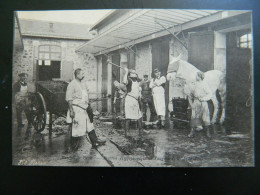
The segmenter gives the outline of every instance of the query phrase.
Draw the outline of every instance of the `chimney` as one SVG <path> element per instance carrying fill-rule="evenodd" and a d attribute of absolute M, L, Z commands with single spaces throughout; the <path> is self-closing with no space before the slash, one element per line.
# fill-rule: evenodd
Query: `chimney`
<path fill-rule="evenodd" d="M 50 32 L 54 32 L 53 25 L 53 23 L 49 23 L 49 30 Z"/>

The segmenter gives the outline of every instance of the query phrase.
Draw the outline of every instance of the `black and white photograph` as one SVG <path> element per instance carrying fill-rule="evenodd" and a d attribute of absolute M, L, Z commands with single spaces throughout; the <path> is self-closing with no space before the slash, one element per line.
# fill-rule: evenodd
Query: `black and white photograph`
<path fill-rule="evenodd" d="M 14 11 L 14 25 L 12 73 L 12 165 L 19 166 L 101 167 L 255 167 L 254 130 L 254 94 L 253 79 L 254 71 L 252 10 L 178 9 L 93 9 L 91 10 L 60 10 L 30 11 L 20 10 Z"/>

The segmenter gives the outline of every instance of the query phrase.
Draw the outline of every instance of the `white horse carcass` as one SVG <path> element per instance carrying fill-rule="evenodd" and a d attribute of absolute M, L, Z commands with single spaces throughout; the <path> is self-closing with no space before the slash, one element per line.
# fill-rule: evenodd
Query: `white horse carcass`
<path fill-rule="evenodd" d="M 216 123 L 217 119 L 217 115 L 219 111 L 219 103 L 217 99 L 216 94 L 217 90 L 218 90 L 221 100 L 221 105 L 222 111 L 221 116 L 219 121 L 222 125 L 225 119 L 226 95 L 226 85 L 225 74 L 218 70 L 211 70 L 204 73 L 204 80 L 208 85 L 212 93 L 212 97 L 211 99 L 213 103 L 214 107 L 213 117 L 212 118 L 211 122 L 212 124 Z M 185 61 L 180 59 L 180 56 L 176 57 L 173 57 L 173 59 L 169 64 L 167 74 L 167 80 L 172 81 L 173 81 L 177 78 L 183 79 L 187 85 L 188 84 L 196 81 L 196 78 L 197 72 L 201 71 L 191 64 Z M 171 106 L 169 104 L 169 111 Z M 171 99 L 171 97 L 168 98 Z"/>

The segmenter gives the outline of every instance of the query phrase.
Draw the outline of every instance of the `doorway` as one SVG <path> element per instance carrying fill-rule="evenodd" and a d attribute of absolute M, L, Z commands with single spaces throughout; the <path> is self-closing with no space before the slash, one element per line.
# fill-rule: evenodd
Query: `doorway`
<path fill-rule="evenodd" d="M 37 74 L 38 75 L 37 80 L 40 81 L 46 81 L 56 79 L 60 79 L 61 77 L 61 61 L 57 61 L 43 60 L 37 60 L 37 65 L 38 69 Z"/>
<path fill-rule="evenodd" d="M 252 60 L 252 52 L 250 47 L 244 47 L 244 43 L 239 42 L 240 37 L 243 36 L 242 32 L 232 32 L 227 34 L 227 64 L 226 75 L 227 87 L 227 106 L 226 110 L 227 114 L 226 120 L 230 122 L 236 127 L 240 129 L 248 130 L 252 128 L 252 123 L 251 123 L 253 115 L 252 114 L 252 96 L 251 98 L 252 92 L 252 65 L 249 60 Z"/>
<path fill-rule="evenodd" d="M 155 70 L 153 69 L 158 68 L 161 73 L 161 75 L 166 77 L 169 61 L 169 39 L 168 37 L 164 37 L 162 38 L 161 38 L 152 42 L 152 70 Z M 166 117 L 168 112 L 167 106 L 169 101 L 169 84 L 170 83 L 166 82 L 165 87 L 165 97 L 166 113 Z"/>

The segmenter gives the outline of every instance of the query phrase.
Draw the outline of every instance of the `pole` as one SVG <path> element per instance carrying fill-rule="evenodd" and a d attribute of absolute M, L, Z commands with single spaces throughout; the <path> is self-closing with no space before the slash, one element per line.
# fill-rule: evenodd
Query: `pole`
<path fill-rule="evenodd" d="M 187 46 L 175 35 L 168 29 L 158 22 L 159 21 L 154 20 L 154 21 L 166 30 L 172 35 L 175 37 L 173 38 L 176 38 L 187 50 Z"/>

